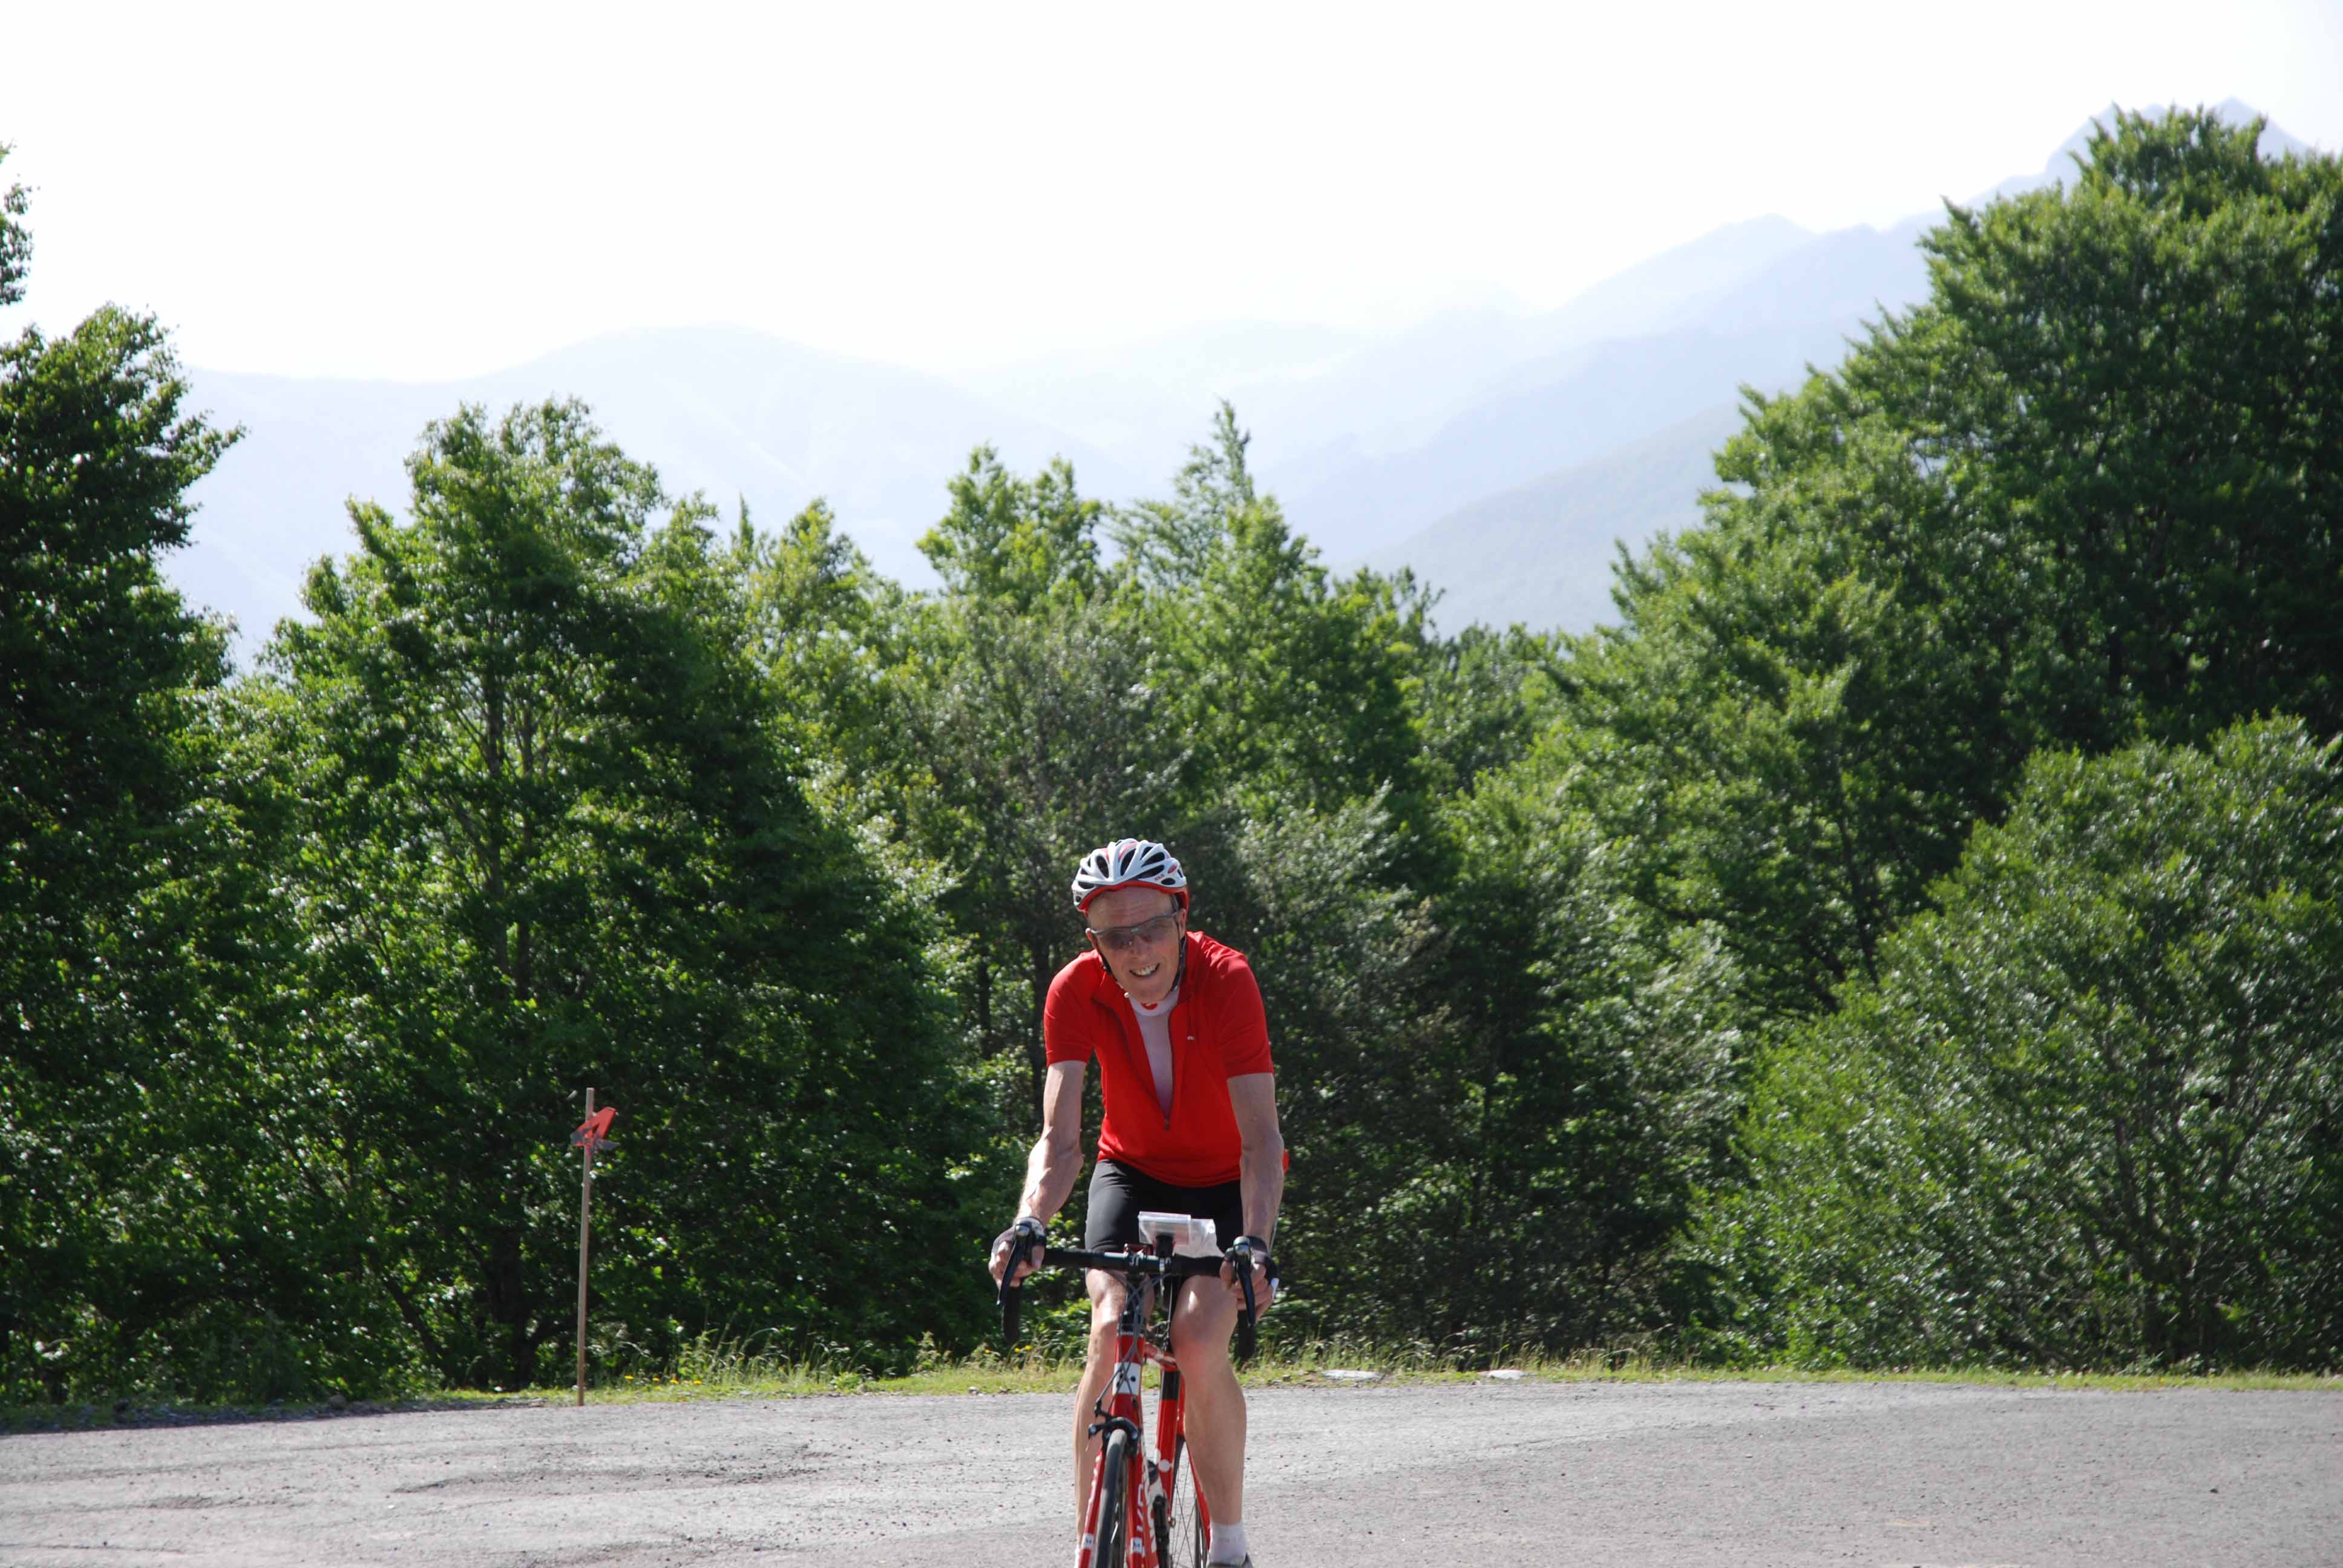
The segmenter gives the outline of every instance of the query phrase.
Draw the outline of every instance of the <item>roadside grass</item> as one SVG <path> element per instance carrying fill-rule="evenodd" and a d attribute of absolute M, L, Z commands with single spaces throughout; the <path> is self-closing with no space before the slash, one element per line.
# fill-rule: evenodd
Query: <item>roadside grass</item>
<path fill-rule="evenodd" d="M 1492 1382 L 1796 1383 L 1926 1382 L 2016 1389 L 2145 1392 L 2171 1391 L 2343 1392 L 2343 1374 L 2242 1371 L 2207 1374 L 2170 1372 L 2026 1372 L 1988 1367 L 1856 1370 L 1769 1365 L 1708 1367 L 1667 1362 L 1634 1352 L 1588 1352 L 1560 1358 L 1529 1353 L 1502 1360 L 1496 1368 L 1463 1368 L 1419 1353 L 1373 1353 L 1337 1346 L 1265 1352 L 1242 1373 L 1247 1387 L 1381 1387 Z M 595 1405 L 850 1395 L 968 1395 L 1071 1392 L 1082 1370 L 1080 1356 L 1035 1351 L 1012 1358 L 989 1351 L 960 1359 L 926 1352 L 908 1372 L 881 1376 L 843 1359 L 789 1360 L 704 1341 L 689 1345 L 661 1371 L 604 1376 L 589 1382 L 585 1399 Z M 334 1415 L 569 1404 L 576 1392 L 567 1385 L 522 1389 L 444 1390 L 397 1399 L 269 1404 L 82 1403 L 0 1406 L 0 1433 L 330 1417 Z M 1516 1375 L 1493 1380 L 1493 1370 Z"/>
<path fill-rule="evenodd" d="M 1910 1382 L 2019 1388 L 2144 1392 L 2164 1390 L 2343 1392 L 2343 1375 L 2248 1371 L 2201 1375 L 2174 1372 L 2028 1372 L 1992 1368 L 1931 1368 L 1859 1371 L 1785 1366 L 1702 1367 L 1626 1352 L 1583 1353 L 1564 1358 L 1531 1354 L 1503 1360 L 1494 1368 L 1464 1368 L 1422 1355 L 1314 1347 L 1262 1355 L 1242 1372 L 1248 1387 L 1307 1386 L 1337 1387 L 1402 1386 L 1508 1382 L 1729 1382 L 1841 1383 Z M 666 1402 L 738 1398 L 787 1398 L 844 1394 L 944 1395 L 1071 1392 L 1080 1381 L 1080 1355 L 1036 1351 L 1013 1358 L 985 1351 L 967 1359 L 927 1355 L 910 1372 L 888 1375 L 835 1360 L 800 1360 L 688 1350 L 665 1372 L 588 1383 L 588 1402 Z M 527 1390 L 525 1397 L 553 1403 L 574 1400 L 573 1389 Z M 458 1394 L 447 1398 L 493 1402 L 514 1394 Z M 1492 1370 L 1518 1373 L 1517 1379 L 1492 1380 Z"/>
<path fill-rule="evenodd" d="M 1513 1382 L 1914 1382 L 2002 1387 L 2137 1392 L 2190 1389 L 2231 1392 L 2276 1390 L 2343 1392 L 2343 1375 L 2251 1371 L 2195 1375 L 2177 1372 L 2024 1372 L 1995 1368 L 1935 1368 L 1857 1371 L 1784 1366 L 1701 1367 L 1624 1354 L 1522 1355 L 1489 1368 L 1463 1368 L 1418 1356 L 1311 1352 L 1260 1357 L 1241 1374 L 1245 1386 L 1409 1386 L 1492 1382 L 1491 1372 L 1519 1372 Z M 1071 1392 L 1082 1370 L 1080 1358 L 1036 1356 L 1014 1362 L 983 1359 L 942 1365 L 894 1377 L 847 1380 L 855 1392 L 916 1394 Z M 836 1392 L 845 1383 L 811 1392 Z"/>

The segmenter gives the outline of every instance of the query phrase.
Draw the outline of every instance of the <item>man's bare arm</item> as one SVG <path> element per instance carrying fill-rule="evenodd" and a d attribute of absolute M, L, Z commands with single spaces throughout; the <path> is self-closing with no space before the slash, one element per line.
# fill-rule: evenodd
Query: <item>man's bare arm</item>
<path fill-rule="evenodd" d="M 1242 1141 L 1241 1186 L 1247 1232 L 1272 1245 L 1283 1191 L 1284 1151 L 1274 1097 L 1274 1074 L 1258 1073 L 1230 1078 L 1227 1084 Z"/>
<path fill-rule="evenodd" d="M 1027 1179 L 1020 1200 L 1019 1218 L 1031 1217 L 1046 1224 L 1066 1202 L 1082 1165 L 1080 1133 L 1087 1062 L 1077 1060 L 1051 1064 L 1047 1070 L 1043 1095 L 1043 1130 L 1029 1158 Z M 990 1265 L 996 1281 L 1003 1276 L 1014 1227 L 995 1239 Z M 1018 1281 L 1032 1271 L 1038 1261 L 1029 1258 L 1019 1267 Z"/>
<path fill-rule="evenodd" d="M 1087 1061 L 1077 1060 L 1054 1063 L 1048 1068 L 1043 1094 L 1043 1130 L 1029 1158 L 1028 1175 L 1021 1199 L 1020 1215 L 1038 1218 L 1046 1224 L 1066 1202 L 1081 1169 L 1081 1124 Z"/>

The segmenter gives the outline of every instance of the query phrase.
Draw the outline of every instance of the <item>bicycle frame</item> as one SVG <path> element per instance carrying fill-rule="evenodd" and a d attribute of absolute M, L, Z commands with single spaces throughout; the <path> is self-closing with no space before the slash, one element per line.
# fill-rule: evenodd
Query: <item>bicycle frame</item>
<path fill-rule="evenodd" d="M 1109 1381 L 1093 1408 L 1098 1420 L 1088 1430 L 1101 1442 L 1083 1508 L 1076 1568 L 1163 1568 L 1154 1526 L 1159 1503 L 1167 1520 L 1176 1497 L 1178 1462 L 1184 1441 L 1184 1396 L 1180 1368 L 1168 1347 L 1170 1318 L 1176 1311 L 1177 1294 L 1167 1312 L 1165 1343 L 1159 1343 L 1146 1332 L 1158 1283 L 1176 1292 L 1187 1278 L 1217 1278 L 1223 1260 L 1176 1255 L 1169 1234 L 1158 1236 L 1152 1253 L 1136 1247 L 1114 1253 L 1047 1247 L 1038 1227 L 1015 1238 L 999 1284 L 1005 1344 L 1016 1344 L 1022 1302 L 1016 1271 L 1029 1254 L 1038 1267 L 1094 1269 L 1118 1275 L 1126 1282 L 1125 1299 L 1118 1320 L 1116 1352 Z M 1099 1561 L 1109 1447 L 1117 1433 L 1129 1434 L 1127 1466 L 1121 1489 L 1127 1518 L 1123 1563 Z M 1231 1251 L 1245 1302 L 1236 1329 L 1238 1360 L 1252 1354 L 1255 1304 L 1249 1264 L 1252 1255 L 1242 1241 Z M 1151 1361 L 1162 1370 L 1156 1449 L 1147 1453 L 1141 1386 L 1143 1369 Z M 1209 1500 L 1195 1483 L 1199 1525 L 1209 1533 Z"/>
<path fill-rule="evenodd" d="M 1107 1389 L 1101 1393 L 1092 1431 L 1101 1440 L 1088 1495 L 1075 1568 L 1161 1568 L 1154 1521 L 1171 1509 L 1184 1429 L 1184 1393 L 1176 1358 L 1145 1332 L 1157 1282 L 1131 1279 L 1119 1322 L 1115 1359 Z M 1111 1564 L 1095 1562 L 1101 1526 L 1108 1434 L 1121 1427 L 1132 1434 L 1122 1498 L 1129 1517 L 1124 1533 L 1128 1563 Z M 1157 1364 L 1161 1376 L 1155 1451 L 1148 1455 L 1141 1385 L 1144 1366 Z M 1210 1507 L 1199 1483 L 1195 1489 L 1200 1517 L 1209 1530 Z"/>

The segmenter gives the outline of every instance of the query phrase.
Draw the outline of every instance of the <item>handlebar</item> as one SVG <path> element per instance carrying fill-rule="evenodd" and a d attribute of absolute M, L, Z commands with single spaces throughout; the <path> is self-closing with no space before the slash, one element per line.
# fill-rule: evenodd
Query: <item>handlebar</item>
<path fill-rule="evenodd" d="M 1151 1252 L 1134 1246 L 1126 1251 L 1054 1248 L 1041 1244 L 1039 1236 L 1029 1232 L 1013 1239 L 999 1288 L 1005 1346 L 1014 1347 L 1021 1324 L 1021 1284 L 1013 1283 L 1021 1261 L 1038 1252 L 1036 1267 L 1097 1269 L 1122 1274 L 1134 1284 L 1147 1277 L 1171 1281 L 1196 1277 L 1218 1278 L 1222 1263 L 1241 1260 L 1237 1276 L 1245 1305 L 1237 1328 L 1236 1352 L 1239 1362 L 1250 1362 L 1255 1351 L 1258 1308 L 1252 1282 L 1252 1250 L 1242 1241 L 1223 1257 Z"/>

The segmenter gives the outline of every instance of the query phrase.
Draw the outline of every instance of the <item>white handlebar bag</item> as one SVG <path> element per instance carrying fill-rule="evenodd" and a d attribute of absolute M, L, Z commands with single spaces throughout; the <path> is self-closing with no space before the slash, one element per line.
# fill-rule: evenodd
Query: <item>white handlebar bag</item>
<path fill-rule="evenodd" d="M 1223 1251 L 1217 1240 L 1215 1225 L 1212 1218 L 1143 1211 L 1138 1218 L 1141 1245 L 1152 1248 L 1158 1236 L 1168 1233 L 1173 1237 L 1173 1251 L 1180 1255 L 1218 1258 Z"/>

